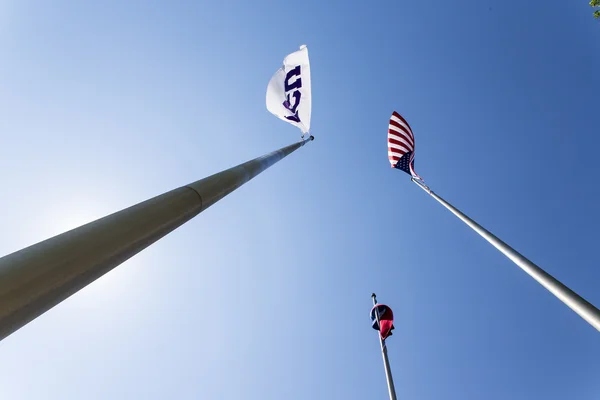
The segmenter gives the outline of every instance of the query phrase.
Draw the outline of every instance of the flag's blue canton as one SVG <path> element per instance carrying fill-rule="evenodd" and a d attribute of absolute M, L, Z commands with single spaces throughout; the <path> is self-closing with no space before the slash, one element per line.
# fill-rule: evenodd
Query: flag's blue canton
<path fill-rule="evenodd" d="M 399 169 L 411 175 L 410 168 L 409 163 L 410 165 L 410 160 L 412 156 L 412 151 L 410 151 L 402 156 L 398 161 L 395 166 L 395 168 Z"/>

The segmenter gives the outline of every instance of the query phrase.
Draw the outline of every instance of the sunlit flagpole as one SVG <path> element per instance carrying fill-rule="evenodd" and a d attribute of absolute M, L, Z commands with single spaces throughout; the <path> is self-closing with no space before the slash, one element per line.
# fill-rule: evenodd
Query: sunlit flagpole
<path fill-rule="evenodd" d="M 386 339 L 383 339 L 381 335 L 378 330 L 378 335 L 380 343 L 382 354 L 387 383 L 390 400 L 396 400 L 396 396 L 394 384 L 387 352 Z M 378 327 L 381 327 L 380 322 L 380 317 L 378 308 L 375 308 L 375 314 Z M 372 295 L 373 305 L 376 306 L 377 304 L 376 295 L 374 292 Z"/>
<path fill-rule="evenodd" d="M 432 197 L 455 215 L 496 248 L 544 287 L 553 294 L 595 328 L 600 332 L 600 310 L 539 267 L 512 248 L 452 205 L 436 194 L 427 186 L 424 183 L 413 177 L 412 181 L 420 187 Z"/>
<path fill-rule="evenodd" d="M 268 168 L 315 138 L 311 137 L 182 187 L 170 191 L 110 215 L 0 258 L 0 341 L 34 319 L 194 217 Z M 37 192 L 28 195 L 38 196 Z"/>

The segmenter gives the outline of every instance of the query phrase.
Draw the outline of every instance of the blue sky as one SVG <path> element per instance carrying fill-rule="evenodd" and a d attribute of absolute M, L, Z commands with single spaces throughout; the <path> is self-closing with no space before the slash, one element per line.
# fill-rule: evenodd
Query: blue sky
<path fill-rule="evenodd" d="M 597 242 L 598 121 L 597 104 L 600 87 L 600 29 L 586 1 L 504 2 L 465 0 L 451 4 L 401 1 L 355 2 L 182 2 L 40 2 L 0 1 L 0 180 L 2 184 L 0 254 L 6 254 L 161 193 L 296 141 L 300 133 L 265 111 L 265 86 L 285 55 L 307 43 L 313 72 L 313 141 L 156 244 L 0 342 L 0 394 L 9 399 L 238 399 L 385 399 L 387 393 L 376 333 L 369 327 L 370 292 L 394 309 L 397 329 L 388 344 L 399 399 L 598 399 L 600 346 L 597 332 L 388 164 L 385 143 L 388 117 L 395 108 L 411 123 L 417 139 L 416 169 L 434 190 L 593 303 L 600 306 Z"/>

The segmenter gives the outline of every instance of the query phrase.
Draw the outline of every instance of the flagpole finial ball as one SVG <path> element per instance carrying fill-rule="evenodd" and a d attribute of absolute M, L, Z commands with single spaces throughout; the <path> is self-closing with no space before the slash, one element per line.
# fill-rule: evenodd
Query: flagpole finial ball
<path fill-rule="evenodd" d="M 311 134 L 309 138 L 312 142 L 314 140 L 314 136 L 312 135 Z"/>
<path fill-rule="evenodd" d="M 376 297 L 376 294 L 374 293 L 372 293 L 371 297 L 374 298 Z"/>

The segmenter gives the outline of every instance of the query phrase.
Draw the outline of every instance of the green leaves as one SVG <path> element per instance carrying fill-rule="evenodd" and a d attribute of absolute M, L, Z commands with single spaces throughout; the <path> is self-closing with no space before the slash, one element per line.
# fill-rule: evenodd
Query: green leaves
<path fill-rule="evenodd" d="M 592 7 L 600 7 L 600 0 L 591 0 L 589 4 Z M 595 10 L 593 16 L 594 14 L 594 18 L 599 19 L 600 19 L 600 10 Z"/>

